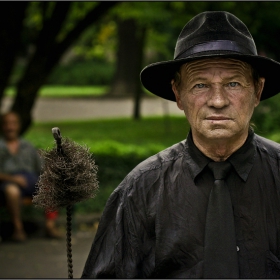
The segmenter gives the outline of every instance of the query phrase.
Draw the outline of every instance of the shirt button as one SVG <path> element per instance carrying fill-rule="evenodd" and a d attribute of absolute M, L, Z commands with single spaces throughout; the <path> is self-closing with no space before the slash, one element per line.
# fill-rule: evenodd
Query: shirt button
<path fill-rule="evenodd" d="M 240 246 L 235 247 L 237 248 L 237 252 L 240 250 L 239 247 Z"/>

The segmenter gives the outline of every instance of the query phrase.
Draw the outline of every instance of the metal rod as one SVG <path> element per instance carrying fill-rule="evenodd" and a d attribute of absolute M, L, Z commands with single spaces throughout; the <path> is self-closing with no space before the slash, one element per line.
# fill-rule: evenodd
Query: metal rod
<path fill-rule="evenodd" d="M 73 209 L 72 205 L 68 205 L 66 209 L 67 221 L 66 233 L 66 237 L 67 245 L 66 243 L 67 249 L 67 253 L 68 273 L 68 278 L 71 279 L 73 278 L 73 273 L 72 254 L 71 234 L 72 222 L 72 209 Z M 57 145 L 57 153 L 58 153 L 63 156 L 62 139 L 59 127 L 55 127 L 53 128 L 52 129 L 52 133 Z"/>
<path fill-rule="evenodd" d="M 71 279 L 73 278 L 73 272 L 72 255 L 72 251 L 71 236 L 72 218 L 72 205 L 68 205 L 70 206 L 67 206 L 67 230 L 66 234 L 67 238 L 67 253 L 68 271 L 68 278 Z"/>

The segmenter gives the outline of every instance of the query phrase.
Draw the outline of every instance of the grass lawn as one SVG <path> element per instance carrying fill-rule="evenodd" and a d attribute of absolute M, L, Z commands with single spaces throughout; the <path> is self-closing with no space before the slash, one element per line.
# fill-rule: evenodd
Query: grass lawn
<path fill-rule="evenodd" d="M 94 97 L 101 96 L 105 94 L 109 91 L 110 86 L 76 86 L 56 85 L 44 85 L 39 91 L 39 95 L 40 97 L 49 98 L 69 98 Z M 16 91 L 15 87 L 7 87 L 4 92 L 6 97 L 7 96 L 11 97 L 15 96 Z M 143 91 L 146 95 L 153 96 L 153 94 L 149 92 L 149 91 L 143 88 Z"/>
<path fill-rule="evenodd" d="M 65 97 L 81 97 L 98 96 L 102 95 L 107 92 L 107 91 L 109 87 L 107 86 L 68 86 L 62 85 L 60 86 L 56 85 L 54 86 L 44 86 L 40 89 L 39 94 L 40 97 L 58 98 Z M 5 91 L 5 95 L 8 96 L 14 96 L 15 94 L 15 88 L 13 87 L 7 87 Z"/>
<path fill-rule="evenodd" d="M 150 117 L 148 118 L 143 118 L 137 121 L 129 118 L 120 118 L 105 120 L 82 121 L 39 123 L 35 123 L 26 134 L 25 138 L 31 142 L 38 148 L 43 148 L 52 147 L 54 142 L 50 128 L 57 126 L 60 128 L 62 136 L 70 138 L 78 143 L 87 145 L 90 148 L 91 152 L 120 154 L 135 153 L 143 155 L 152 152 L 157 152 L 173 144 L 186 138 L 188 127 L 185 117 Z"/>

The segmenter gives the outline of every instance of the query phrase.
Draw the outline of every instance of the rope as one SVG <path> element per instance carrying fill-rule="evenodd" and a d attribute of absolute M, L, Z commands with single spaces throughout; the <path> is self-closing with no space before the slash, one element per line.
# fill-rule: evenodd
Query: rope
<path fill-rule="evenodd" d="M 66 211 L 67 209 L 67 234 L 66 232 L 67 240 L 67 253 L 68 271 L 68 277 L 69 279 L 73 279 L 73 267 L 72 260 L 71 235 L 72 217 L 72 205 L 68 205 Z"/>

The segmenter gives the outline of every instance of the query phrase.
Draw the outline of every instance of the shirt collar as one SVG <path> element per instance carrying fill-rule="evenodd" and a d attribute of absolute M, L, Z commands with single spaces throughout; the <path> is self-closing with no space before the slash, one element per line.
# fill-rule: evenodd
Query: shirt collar
<path fill-rule="evenodd" d="M 242 178 L 243 182 L 247 180 L 249 173 L 253 165 L 256 152 L 254 137 L 254 130 L 250 128 L 248 136 L 244 144 L 235 152 L 227 159 L 232 165 L 236 171 L 238 175 Z M 208 164 L 212 160 L 203 154 L 196 146 L 193 141 L 191 130 L 187 136 L 186 147 L 186 159 L 191 176 L 193 180 L 199 175 Z"/>
<path fill-rule="evenodd" d="M 196 177 L 197 177 L 208 164 L 212 160 L 204 155 L 196 146 L 193 141 L 191 130 L 190 131 L 187 137 L 186 146 L 186 159 L 190 173 L 191 176 L 194 181 Z"/>
<path fill-rule="evenodd" d="M 244 181 L 246 181 L 253 165 L 256 154 L 255 134 L 254 133 L 253 129 L 250 129 L 249 132 L 248 136 L 245 142 L 236 152 L 231 155 L 228 159 L 235 169 L 236 171 L 243 180 Z"/>

